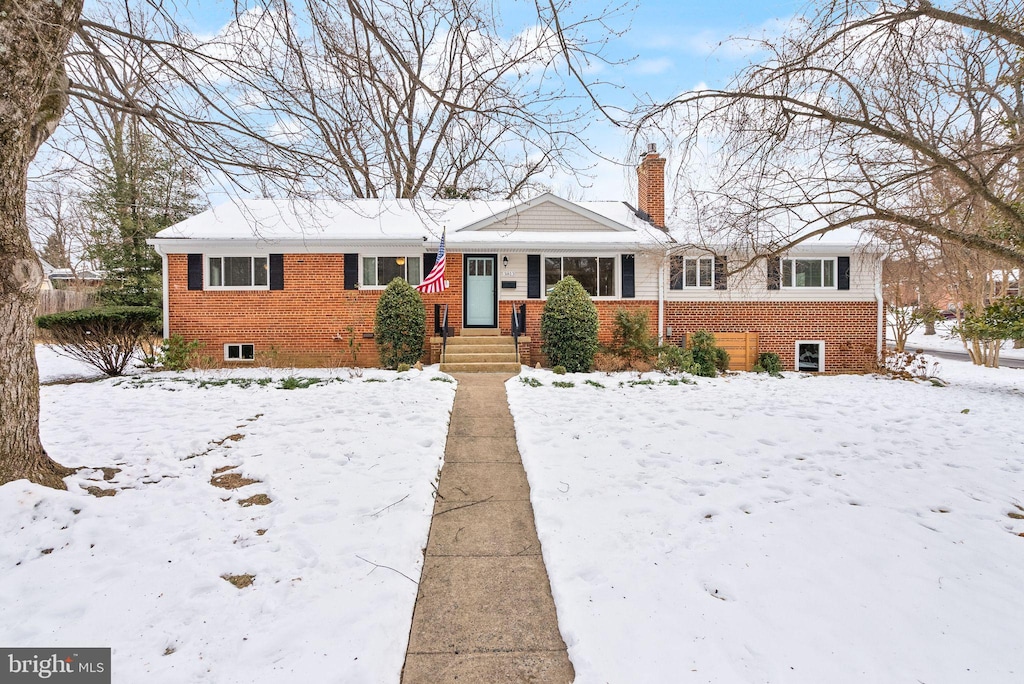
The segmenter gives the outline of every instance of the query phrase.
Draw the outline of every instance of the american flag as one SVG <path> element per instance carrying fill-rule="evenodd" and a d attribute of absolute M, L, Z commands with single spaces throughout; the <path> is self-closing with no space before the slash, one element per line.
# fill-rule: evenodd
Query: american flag
<path fill-rule="evenodd" d="M 417 287 L 415 288 L 422 293 L 438 293 L 443 291 L 449 287 L 450 283 L 444 278 L 445 274 L 445 231 L 443 231 L 436 259 L 435 264 L 431 271 Z"/>

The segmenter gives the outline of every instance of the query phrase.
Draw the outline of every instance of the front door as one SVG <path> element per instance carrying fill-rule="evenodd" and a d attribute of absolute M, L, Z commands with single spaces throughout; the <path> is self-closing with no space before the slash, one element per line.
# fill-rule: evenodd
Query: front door
<path fill-rule="evenodd" d="M 497 327 L 496 306 L 496 288 L 497 282 L 496 255 L 466 255 L 464 265 L 465 327 Z"/>

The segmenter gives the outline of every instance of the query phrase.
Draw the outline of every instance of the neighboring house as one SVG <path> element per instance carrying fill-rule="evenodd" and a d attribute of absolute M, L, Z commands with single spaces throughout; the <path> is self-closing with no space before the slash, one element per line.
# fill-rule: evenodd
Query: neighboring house
<path fill-rule="evenodd" d="M 90 270 L 80 270 L 76 272 L 69 268 L 50 268 L 52 269 L 48 275 L 48 279 L 53 289 L 58 290 L 63 290 L 79 288 L 97 288 L 103 284 L 104 278 L 102 274 L 98 272 Z"/>
<path fill-rule="evenodd" d="M 48 262 L 40 257 L 39 260 L 43 270 L 44 277 L 40 285 L 40 290 L 43 291 L 52 289 L 52 284 L 50 280 L 50 276 L 56 269 Z"/>
<path fill-rule="evenodd" d="M 271 359 L 295 365 L 332 365 L 376 362 L 372 334 L 376 302 L 385 285 L 397 275 L 416 285 L 432 268 L 442 230 L 446 230 L 448 291 L 425 295 L 429 336 L 439 332 L 437 317 L 447 306 L 448 326 L 457 333 L 511 333 L 513 311 L 525 311 L 524 364 L 539 359 L 540 318 L 548 290 L 564 276 L 574 275 L 592 295 L 600 315 L 599 339 L 610 342 L 615 312 L 620 308 L 648 310 L 652 334 L 677 344 L 694 331 L 757 333 L 759 350 L 779 353 L 785 367 L 829 372 L 862 371 L 872 367 L 881 344 L 880 252 L 851 244 L 806 243 L 779 258 L 730 273 L 744 258 L 732 251 L 685 250 L 665 229 L 664 160 L 651 151 L 638 166 L 639 208 L 620 201 L 572 202 L 548 193 L 527 201 L 356 200 L 345 202 L 242 200 L 216 207 L 160 232 L 151 242 L 164 259 L 165 333 L 201 341 L 204 355 L 231 364 Z M 439 345 L 434 342 L 424 358 L 437 363 Z"/>

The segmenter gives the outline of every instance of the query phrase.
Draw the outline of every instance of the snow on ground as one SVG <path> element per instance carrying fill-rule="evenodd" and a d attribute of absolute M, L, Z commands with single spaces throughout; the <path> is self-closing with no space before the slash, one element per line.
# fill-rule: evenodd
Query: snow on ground
<path fill-rule="evenodd" d="M 507 388 L 560 624 L 580 684 L 643 682 L 896 683 L 903 682 L 999 684 L 1024 681 L 1024 537 L 1024 427 L 1024 370 L 976 368 L 965 362 L 942 361 L 941 376 L 953 383 L 948 387 L 869 376 L 812 377 L 788 372 L 782 380 L 745 373 L 688 384 L 629 385 L 630 375 L 554 375 L 545 371 L 523 371 L 544 384 L 534 388 L 513 377 Z M 575 383 L 575 387 L 554 387 L 554 381 Z"/>
<path fill-rule="evenodd" d="M 36 357 L 39 368 L 40 382 L 45 383 L 56 382 L 73 379 L 99 378 L 104 375 L 94 367 L 78 360 L 59 353 L 50 345 L 36 345 Z"/>
<path fill-rule="evenodd" d="M 925 327 L 922 325 L 909 335 L 906 348 L 909 352 L 919 348 L 929 350 L 961 352 L 967 352 L 960 338 L 951 334 L 950 329 L 954 323 L 947 321 L 936 322 L 936 335 L 924 335 Z M 1012 340 L 1004 342 L 1000 351 L 1000 358 L 1024 359 L 1024 349 L 1014 349 Z M 892 332 L 890 328 L 887 333 L 891 342 Z"/>
<path fill-rule="evenodd" d="M 455 387 L 433 369 L 401 373 L 367 370 L 358 378 L 343 370 L 246 370 L 148 374 L 132 378 L 42 387 L 42 439 L 50 454 L 65 465 L 110 466 L 121 469 L 107 482 L 101 470 L 85 469 L 68 479 L 69 492 L 52 491 L 20 481 L 0 487 L 0 642 L 6 646 L 112 647 L 115 682 L 398 682 L 403 661 L 432 507 L 432 485 L 441 463 Z M 215 469 L 224 468 L 258 482 L 233 490 L 210 485 Z M 221 576 L 255 574 L 255 584 L 239 590 Z M 83 491 L 84 486 L 116 490 L 116 496 L 95 497 Z M 272 503 L 244 507 L 238 502 L 265 493 Z M 57 374 L 46 352 L 38 355 L 46 377 Z M 285 381 L 289 375 L 324 378 L 315 384 Z"/>

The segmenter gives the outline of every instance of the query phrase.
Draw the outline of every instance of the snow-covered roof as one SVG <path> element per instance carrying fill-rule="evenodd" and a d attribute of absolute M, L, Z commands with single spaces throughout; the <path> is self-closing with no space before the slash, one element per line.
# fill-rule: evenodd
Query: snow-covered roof
<path fill-rule="evenodd" d="M 546 193 L 527 201 L 499 200 L 404 200 L 388 199 L 318 200 L 243 199 L 226 202 L 159 232 L 151 243 L 169 252 L 190 250 L 184 241 L 201 240 L 210 248 L 254 243 L 267 249 L 277 244 L 310 252 L 376 246 L 419 246 L 435 250 L 443 230 L 447 231 L 447 248 L 457 251 L 461 248 L 519 251 L 530 249 L 635 249 L 695 245 L 718 252 L 734 251 L 737 246 L 706 241 L 687 227 L 673 227 L 668 234 L 642 218 L 634 208 L 622 201 L 586 201 L 574 202 Z M 878 251 L 863 231 L 846 227 L 803 242 L 791 252 L 809 253 L 862 250 Z"/>
<path fill-rule="evenodd" d="M 513 248 L 529 245 L 592 245 L 596 247 L 624 245 L 655 245 L 668 242 L 667 234 L 638 217 L 634 210 L 624 202 L 571 202 L 547 193 L 525 202 L 505 200 L 396 200 L 364 199 L 343 201 L 321 200 L 235 200 L 222 204 L 159 232 L 152 242 L 168 249 L 178 240 L 231 241 L 256 241 L 262 243 L 295 242 L 311 247 L 358 244 L 436 244 L 446 228 L 448 248 L 454 250 L 460 246 Z M 516 217 L 545 203 L 578 216 L 585 228 L 561 229 L 558 225 L 536 229 L 537 220 L 517 224 Z"/>

